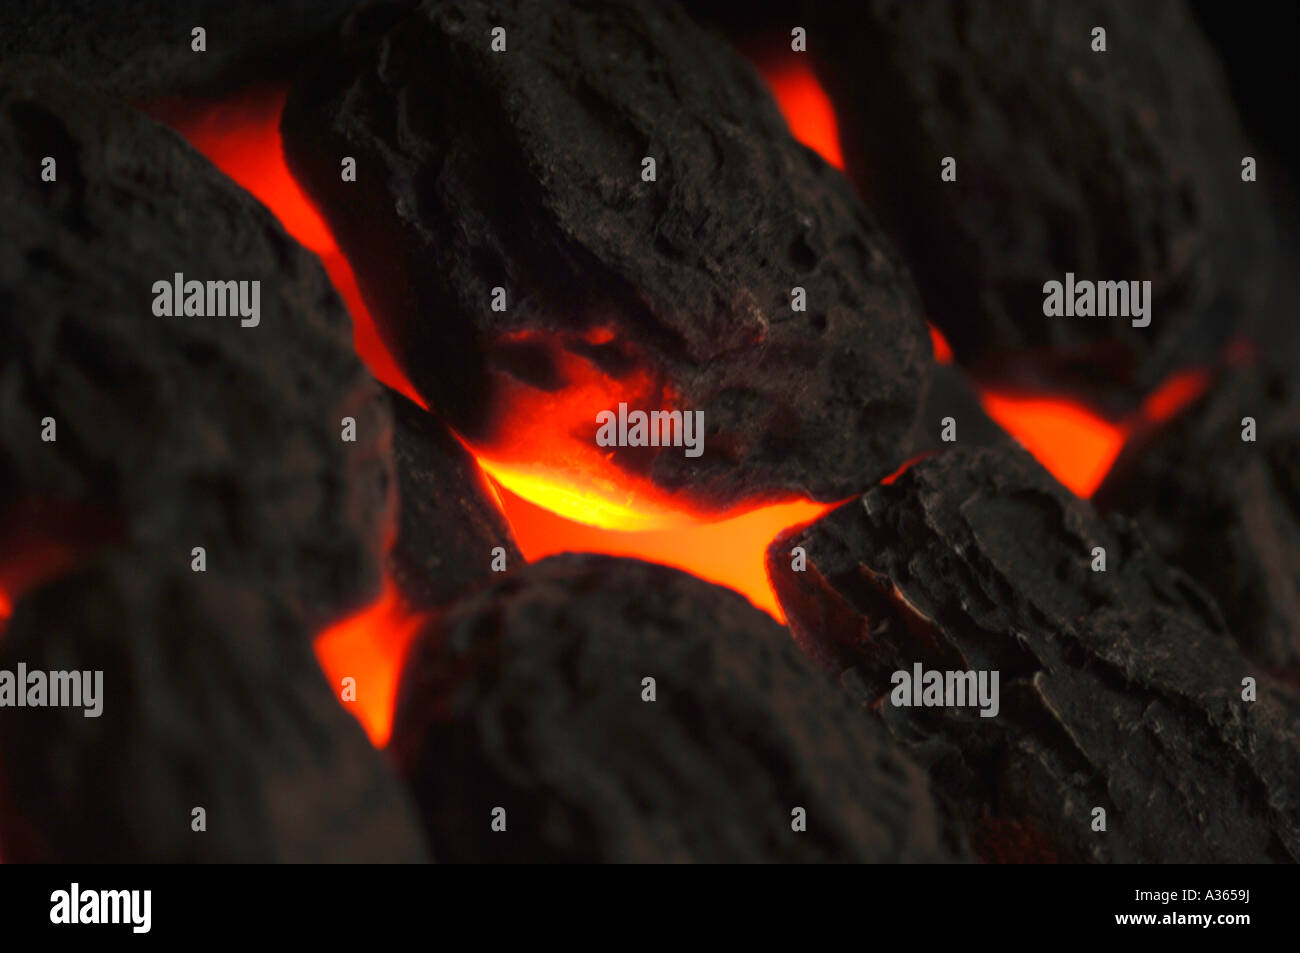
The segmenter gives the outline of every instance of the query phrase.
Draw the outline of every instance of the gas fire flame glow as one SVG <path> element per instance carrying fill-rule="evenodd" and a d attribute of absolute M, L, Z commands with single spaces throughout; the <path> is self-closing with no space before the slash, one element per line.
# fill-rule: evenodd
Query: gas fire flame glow
<path fill-rule="evenodd" d="M 503 486 L 498 488 L 502 508 L 523 555 L 530 561 L 563 552 L 594 552 L 631 557 L 675 567 L 742 593 L 754 604 L 782 622 L 786 620 L 768 581 L 765 563 L 766 547 L 777 534 L 790 527 L 815 520 L 834 506 L 801 500 L 757 508 L 722 521 L 654 531 L 624 532 L 575 522 L 522 498 Z"/>
<path fill-rule="evenodd" d="M 816 518 L 831 506 L 798 500 L 758 508 L 719 520 L 656 493 L 651 483 L 624 476 L 614 482 L 612 468 L 592 467 L 590 459 L 568 460 L 561 454 L 558 462 L 575 464 L 565 478 L 556 464 L 556 448 L 540 446 L 544 433 L 530 428 L 527 414 L 508 414 L 489 446 L 471 447 L 483 469 L 496 481 L 496 496 L 526 558 L 535 559 L 563 551 L 586 551 L 636 557 L 677 567 L 736 589 L 775 617 L 784 619 L 763 567 L 766 544 L 784 528 Z M 379 338 L 352 273 L 325 223 L 297 186 L 284 161 L 278 123 L 285 99 L 284 91 L 261 89 L 185 114 L 163 107 L 155 111 L 236 182 L 266 205 L 292 235 L 318 254 L 354 318 L 354 346 L 375 377 L 426 407 Z M 315 641 L 318 658 L 334 686 L 347 675 L 358 680 L 354 711 L 376 745 L 386 744 L 391 728 L 392 709 L 402 657 L 423 620 L 404 607 L 390 581 L 375 604 L 324 630 Z M 560 399 L 571 403 L 557 412 L 574 420 L 574 406 L 581 405 L 582 419 L 594 422 L 594 410 L 610 408 L 630 392 L 647 394 L 647 407 L 669 405 L 648 381 L 633 378 L 611 384 L 574 355 L 560 353 L 564 371 L 575 384 Z M 504 397 L 508 407 L 516 399 L 549 400 L 541 391 Z M 562 452 L 583 452 L 581 442 L 575 441 Z M 594 333 L 586 343 L 597 345 L 608 342 Z M 538 466 L 543 451 L 552 457 Z"/>
<path fill-rule="evenodd" d="M 783 530 L 815 519 L 834 505 L 791 500 L 717 518 L 658 494 L 651 484 L 589 459 L 571 459 L 564 454 L 596 452 L 578 440 L 558 453 L 529 422 L 546 396 L 538 389 L 506 396 L 509 411 L 490 444 L 470 447 L 495 484 L 495 497 L 529 561 L 569 550 L 635 557 L 674 566 L 740 591 L 755 605 L 784 621 L 764 567 L 766 545 Z M 324 221 L 303 194 L 284 163 L 278 125 L 285 92 L 263 88 L 195 112 L 155 111 L 228 175 L 265 204 L 293 236 L 319 256 L 353 317 L 355 348 L 375 377 L 427 408 L 378 336 L 353 274 Z M 355 713 L 377 746 L 388 742 L 400 663 L 424 619 L 404 606 L 388 580 L 375 604 L 321 632 L 316 643 L 318 658 L 335 687 L 345 676 L 357 679 Z M 1117 453 L 1129 428 L 1109 423 L 1076 404 L 1053 398 L 984 393 L 986 409 L 1077 494 L 1091 494 Z M 834 110 L 811 70 L 798 63 L 765 71 L 794 135 L 843 169 Z M 646 407 L 671 405 L 671 397 L 644 380 L 610 382 L 575 354 L 561 350 L 558 355 L 567 377 L 578 384 L 559 399 L 572 404 L 557 411 L 568 419 L 594 421 L 594 410 L 611 408 L 629 389 L 648 395 Z M 1147 414 L 1167 417 L 1204 387 L 1204 378 L 1190 375 L 1148 401 Z M 931 328 L 936 358 L 947 363 L 952 356 L 940 333 Z M 8 599 L 0 592 L 0 619 L 8 610 Z M 596 330 L 586 343 L 608 343 Z"/>

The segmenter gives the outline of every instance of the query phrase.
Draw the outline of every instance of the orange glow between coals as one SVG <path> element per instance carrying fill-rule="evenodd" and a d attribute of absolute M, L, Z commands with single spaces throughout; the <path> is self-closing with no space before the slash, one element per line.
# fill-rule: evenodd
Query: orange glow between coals
<path fill-rule="evenodd" d="M 811 67 L 807 65 L 803 56 L 796 54 L 788 59 L 760 65 L 760 71 L 786 121 L 792 135 L 798 141 L 816 152 L 831 165 L 840 170 L 844 169 L 836 116 L 830 100 Z"/>
<path fill-rule="evenodd" d="M 590 552 L 636 558 L 682 569 L 704 579 L 732 588 L 784 624 L 785 618 L 769 582 L 765 562 L 766 547 L 782 530 L 817 519 L 834 506 L 801 500 L 758 508 L 719 522 L 649 532 L 623 532 L 575 523 L 529 502 L 504 487 L 498 487 L 502 508 L 523 556 L 530 561 L 565 552 Z"/>
<path fill-rule="evenodd" d="M 376 378 L 422 406 L 426 406 L 383 344 L 360 292 L 353 270 L 339 249 L 325 221 L 293 179 L 284 159 L 279 123 L 287 95 L 283 89 L 256 87 L 228 100 L 186 111 L 183 118 L 169 120 L 174 128 L 215 165 L 268 208 L 292 237 L 317 254 L 352 317 L 354 348 Z"/>
<path fill-rule="evenodd" d="M 489 438 L 466 442 L 485 471 L 515 494 L 577 522 L 610 529 L 643 530 L 692 525 L 700 521 L 699 508 L 686 499 L 675 499 L 644 477 L 633 474 L 613 463 L 614 449 L 597 446 L 597 415 L 603 411 L 616 411 L 621 401 L 632 411 L 675 410 L 680 400 L 650 373 L 636 369 L 616 378 L 600 370 L 589 358 L 569 349 L 580 344 L 609 343 L 611 330 L 597 327 L 582 334 L 556 335 L 544 340 L 524 331 L 501 343 L 529 346 L 546 352 L 563 386 L 551 391 L 532 387 L 509 374 L 499 373 L 493 376 L 493 430 Z"/>
<path fill-rule="evenodd" d="M 345 703 L 362 724 L 374 745 L 381 747 L 387 743 L 391 732 L 394 705 L 401 667 L 409 647 L 426 619 L 422 615 L 413 614 L 403 605 L 392 581 L 386 580 L 379 600 L 356 614 L 332 625 L 317 636 L 314 647 L 321 666 L 335 692 L 341 692 L 343 677 L 355 678 L 356 700 Z"/>
<path fill-rule="evenodd" d="M 982 405 L 989 416 L 1010 433 L 1062 483 L 1079 497 L 1088 498 L 1100 484 L 1121 449 L 1125 435 L 1123 428 L 1104 419 L 1078 404 L 1064 399 L 1006 394 L 986 391 L 981 394 Z"/>
<path fill-rule="evenodd" d="M 1148 429 L 1169 420 L 1206 391 L 1212 378 L 1210 372 L 1202 368 L 1192 368 L 1172 374 L 1147 396 L 1137 413 L 1118 423 L 1107 420 L 1077 402 L 1061 398 L 983 391 L 981 398 L 985 411 L 1017 440 L 1064 485 L 1081 498 L 1089 498 L 1101 484 L 1127 440 L 1139 429 Z"/>
<path fill-rule="evenodd" d="M 615 466 L 594 441 L 595 413 L 625 400 L 633 410 L 671 409 L 677 402 L 664 386 L 642 372 L 611 379 L 565 344 L 618 345 L 610 328 L 593 328 L 567 342 L 559 338 L 523 343 L 546 347 L 566 386 L 550 392 L 530 387 L 507 374 L 494 375 L 494 432 L 469 447 L 494 482 L 492 496 L 501 508 L 526 560 L 572 551 L 634 557 L 679 568 L 742 593 L 756 606 L 785 622 L 766 573 L 765 548 L 780 532 L 816 519 L 835 505 L 793 500 L 718 518 Z M 193 112 L 172 124 L 201 152 L 272 211 L 290 234 L 318 255 L 353 317 L 355 350 L 377 378 L 426 407 L 379 337 L 351 270 L 323 220 L 294 181 L 284 161 L 279 131 L 284 91 L 262 89 Z M 401 662 L 425 618 L 404 607 L 393 584 L 386 580 L 380 599 L 364 610 L 325 629 L 316 640 L 317 657 L 336 692 L 345 676 L 356 679 L 356 702 L 348 704 L 377 746 L 388 743 Z M 1132 425 L 1110 423 L 1075 403 L 1056 398 L 984 392 L 984 408 L 1077 495 L 1089 496 L 1109 469 Z M 762 70 L 794 135 L 838 168 L 844 168 L 834 113 L 812 70 L 798 60 Z M 1175 377 L 1147 400 L 1142 419 L 1165 420 L 1204 388 L 1207 375 L 1193 372 Z M 953 357 L 942 334 L 930 328 L 936 361 L 947 364 Z M 0 620 L 11 611 L 8 595 L 0 590 Z"/>
<path fill-rule="evenodd" d="M 783 620 L 764 565 L 766 544 L 782 530 L 819 517 L 831 505 L 797 501 L 763 507 L 720 521 L 662 493 L 649 482 L 614 468 L 594 443 L 595 413 L 625 400 L 636 409 L 671 409 L 674 397 L 644 373 L 615 380 L 601 374 L 591 362 L 553 342 L 546 342 L 567 387 L 550 393 L 527 387 L 507 375 L 497 376 L 498 426 L 490 439 L 469 448 L 495 481 L 493 496 L 510 523 L 522 552 L 530 560 L 569 550 L 635 557 L 676 567 L 740 591 L 756 605 Z M 285 98 L 282 91 L 259 90 L 199 111 L 172 124 L 201 152 L 275 214 L 287 231 L 318 255 L 353 317 L 355 350 L 376 377 L 425 406 L 380 339 L 359 292 L 355 277 L 322 219 L 293 180 L 283 159 L 278 122 Z M 315 643 L 318 659 L 336 692 L 345 676 L 356 679 L 357 701 L 347 704 L 378 747 L 388 743 L 401 660 L 423 621 L 403 606 L 393 584 L 388 581 L 376 603 L 322 631 Z M 579 336 L 586 345 L 608 345 L 615 337 L 609 329 L 594 328 Z M 555 434 L 566 427 L 580 437 L 556 441 Z"/>

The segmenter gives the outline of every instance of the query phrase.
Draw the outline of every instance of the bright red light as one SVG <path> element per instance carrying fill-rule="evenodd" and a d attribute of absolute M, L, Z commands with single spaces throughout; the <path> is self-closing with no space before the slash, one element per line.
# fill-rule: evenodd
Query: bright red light
<path fill-rule="evenodd" d="M 1211 379 L 1210 372 L 1201 368 L 1193 368 L 1170 375 L 1157 389 L 1147 396 L 1142 409 L 1142 415 L 1149 424 L 1165 423 L 1207 390 Z"/>
<path fill-rule="evenodd" d="M 939 364 L 950 364 L 953 360 L 953 355 L 951 348 L 946 339 L 938 329 L 932 324 L 927 324 L 931 339 L 934 359 Z"/>
<path fill-rule="evenodd" d="M 1108 421 L 1075 402 L 1057 398 L 985 392 L 980 395 L 986 412 L 1015 438 L 1062 483 L 1079 497 L 1087 498 L 1095 491 L 1111 467 L 1125 440 L 1126 428 Z"/>
<path fill-rule="evenodd" d="M 764 561 L 767 544 L 784 530 L 814 520 L 836 505 L 797 500 L 759 508 L 718 520 L 615 467 L 589 438 L 597 410 L 614 408 L 621 399 L 642 409 L 671 409 L 677 402 L 662 384 L 644 372 L 613 380 L 558 341 L 544 342 L 569 386 L 547 393 L 501 374 L 496 381 L 495 433 L 470 449 L 497 484 L 491 488 L 528 560 L 569 550 L 633 557 L 677 567 L 736 590 L 781 621 L 785 619 L 768 580 Z M 209 108 L 175 125 L 202 153 L 264 203 L 300 242 L 317 253 L 352 315 L 356 350 L 377 378 L 425 406 L 389 353 L 372 322 L 352 272 L 324 222 L 294 182 L 283 159 L 278 125 L 285 93 L 264 89 Z M 426 618 L 405 609 L 394 586 L 388 581 L 375 604 L 323 631 L 315 642 L 318 659 L 337 692 L 344 677 L 356 678 L 357 699 L 351 707 L 377 746 L 388 742 L 401 661 Z M 1092 493 L 1116 457 L 1129 428 L 1106 421 L 1073 402 L 1047 397 L 983 393 L 984 407 L 1070 489 L 1083 497 Z M 844 168 L 833 108 L 812 71 L 799 60 L 763 70 L 794 136 L 839 168 Z M 1204 376 L 1190 371 L 1149 397 L 1145 411 L 1154 419 L 1165 419 L 1204 388 Z M 616 335 L 610 328 L 593 328 L 579 336 L 590 346 L 613 343 Z M 941 333 L 930 327 L 936 362 L 948 363 L 953 356 Z M 11 611 L 9 596 L 0 590 L 0 620 Z"/>
<path fill-rule="evenodd" d="M 775 62 L 760 66 L 760 71 L 787 123 L 794 138 L 815 151 L 831 165 L 840 170 L 844 169 L 836 116 L 830 100 L 813 71 L 800 55 L 779 63 Z"/>
<path fill-rule="evenodd" d="M 403 660 L 410 645 L 425 621 L 425 616 L 412 613 L 403 606 L 395 586 L 386 579 L 381 599 L 354 615 L 331 626 L 317 636 L 314 646 L 319 661 L 334 691 L 340 694 L 343 678 L 348 677 L 355 679 L 356 700 L 345 704 L 357 717 L 377 748 L 386 745 L 390 736 L 397 687 Z"/>

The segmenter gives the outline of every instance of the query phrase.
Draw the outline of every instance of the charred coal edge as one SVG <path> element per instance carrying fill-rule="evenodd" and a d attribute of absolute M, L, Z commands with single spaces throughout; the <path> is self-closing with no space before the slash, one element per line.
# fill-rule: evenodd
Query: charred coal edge
<path fill-rule="evenodd" d="M 1188 697 L 1180 688 L 1152 683 L 1152 673 L 1126 673 L 1113 662 L 1083 645 L 1074 633 L 1055 629 L 1044 623 L 1039 610 L 1030 605 L 1034 626 L 1056 631 L 1063 659 L 1074 670 L 1090 673 L 1136 709 L 1148 703 L 1141 695 L 1151 687 L 1187 734 L 1228 749 L 1239 793 L 1243 786 L 1253 789 L 1269 823 L 1267 853 L 1273 859 L 1293 859 L 1300 850 L 1300 816 L 1293 805 L 1288 807 L 1284 789 L 1288 781 L 1275 770 L 1265 770 L 1270 763 L 1254 757 L 1257 731 L 1265 730 L 1263 739 L 1271 750 L 1277 737 L 1266 727 L 1280 721 L 1280 711 L 1297 707 L 1295 698 L 1264 677 L 1264 696 L 1250 707 L 1243 719 L 1234 718 L 1229 710 Z M 1101 525 L 1113 534 L 1124 559 L 1135 566 L 1159 604 L 1163 601 L 1190 611 L 1215 641 L 1235 655 L 1236 678 L 1249 670 L 1246 659 L 1233 649 L 1221 611 L 1214 599 L 1186 574 L 1162 562 L 1133 522 L 1114 516 Z M 1051 481 L 1033 492 L 1053 500 L 1067 518 L 1073 512 L 1078 534 L 1091 508 Z M 1133 833 L 1148 853 L 1157 849 L 1140 829 Z M 881 487 L 872 494 L 895 489 Z"/>
<path fill-rule="evenodd" d="M 1207 480 L 1194 480 L 1189 484 L 1147 486 L 1154 458 L 1161 461 L 1159 476 L 1169 480 L 1180 467 L 1195 466 L 1198 453 L 1209 449 L 1200 443 L 1208 428 L 1235 430 L 1243 413 L 1271 405 L 1281 412 L 1269 420 L 1256 413 L 1261 463 L 1275 495 L 1289 503 L 1300 522 L 1300 487 L 1288 486 L 1283 456 L 1300 441 L 1300 395 L 1286 383 L 1293 371 L 1286 364 L 1296 356 L 1284 347 L 1284 356 L 1262 354 L 1235 368 L 1225 363 L 1217 367 L 1210 385 L 1191 405 L 1169 420 L 1140 427 L 1126 443 L 1092 500 L 1101 513 L 1130 516 L 1158 546 L 1161 557 L 1183 570 L 1214 598 L 1222 599 L 1235 641 L 1247 657 L 1279 681 L 1300 689 L 1300 668 L 1276 656 L 1258 633 L 1245 633 L 1259 619 L 1255 612 L 1249 621 L 1240 614 L 1242 597 L 1255 606 L 1269 597 L 1255 590 L 1232 599 L 1224 587 L 1234 583 L 1221 578 L 1214 555 L 1199 552 L 1202 538 L 1171 542 L 1167 531 L 1175 515 L 1170 508 L 1172 499 L 1181 499 L 1179 511 L 1190 504 L 1197 520 L 1214 525 L 1223 518 L 1234 519 L 1238 503 L 1229 487 Z M 1237 472 L 1248 459 L 1239 450 L 1231 455 L 1230 471 Z"/>
<path fill-rule="evenodd" d="M 333 608 L 328 618 L 314 621 L 312 628 L 319 629 L 352 613 L 373 602 L 381 587 L 384 560 L 400 530 L 401 503 L 399 494 L 400 480 L 394 446 L 396 422 L 389 402 L 385 397 L 383 385 L 371 381 L 369 386 L 347 397 L 331 419 L 354 416 L 358 430 L 370 436 L 369 440 L 353 445 L 358 448 L 344 456 L 341 478 L 346 482 L 357 484 L 367 477 L 371 478 L 370 486 L 360 487 L 349 499 L 354 505 L 364 506 L 367 501 L 362 489 L 383 501 L 376 507 L 383 516 L 375 522 L 367 551 L 378 556 L 367 565 L 343 568 L 344 575 L 353 580 L 357 593 L 355 597 Z"/>
<path fill-rule="evenodd" d="M 888 573 L 875 572 L 849 553 L 840 526 L 856 517 L 854 508 L 863 506 L 866 498 L 849 502 L 812 525 L 777 538 L 768 549 L 769 574 L 799 643 L 824 665 L 861 684 L 868 706 L 880 712 L 887 691 L 883 675 L 895 663 L 919 661 L 932 666 L 944 666 L 942 654 L 961 651 L 941 636 L 950 624 L 970 629 L 970 621 L 960 609 L 945 608 L 922 636 L 908 635 L 923 647 L 903 653 L 907 637 L 887 644 L 885 653 L 873 652 L 880 677 L 866 679 L 872 660 L 862 660 L 857 645 L 894 628 L 915 631 L 928 620 L 923 609 L 910 605 Z M 1009 684 L 1008 707 L 1017 716 L 1016 729 L 1037 740 L 1039 755 L 1057 762 L 1057 778 L 1079 771 L 1089 777 L 1087 795 L 1119 817 L 1106 790 L 1104 772 L 1092 762 L 1050 711 L 1048 702 L 1026 677 L 1042 664 L 1025 650 L 1016 650 L 1027 667 Z M 1067 844 L 1046 833 L 1053 819 L 1026 818 L 1022 812 L 1033 807 L 1032 799 L 1013 808 L 1022 814 L 999 814 L 997 780 L 987 775 L 982 783 L 984 807 L 974 807 L 962 788 L 956 797 L 940 778 L 950 769 L 908 744 L 936 775 L 938 793 L 950 815 L 976 827 L 967 829 L 976 846 L 989 844 L 988 824 L 1023 824 L 1037 834 L 1026 841 L 1034 854 L 1064 859 L 1092 855 L 1098 859 L 1097 848 L 1080 840 Z M 1270 857 L 1284 860 L 1294 856 L 1279 831 L 1296 827 L 1283 812 L 1269 784 L 1248 757 L 1248 728 L 1234 727 L 1180 694 L 1161 691 L 1161 699 L 1191 731 L 1211 733 L 1234 757 L 1234 773 L 1250 786 L 1272 822 Z M 1108 661 L 1094 657 L 1070 635 L 1060 633 L 1064 653 L 1074 667 L 1100 678 L 1117 696 L 1138 704 L 1143 687 Z M 830 532 L 832 571 L 810 566 L 811 580 L 795 579 L 780 567 L 791 545 L 809 545 L 819 532 Z M 1218 605 L 1188 578 L 1173 569 L 1175 587 L 1198 597 L 1190 604 L 1212 628 Z M 904 499 L 912 481 L 906 473 L 894 487 L 880 487 L 870 492 Z M 877 614 L 888 621 L 867 627 L 867 620 Z M 948 718 L 949 730 L 959 729 L 962 719 Z M 923 711 L 911 721 L 925 723 L 928 714 Z M 1026 696 L 1014 691 L 1018 684 L 1030 689 Z M 1030 711 L 1020 705 L 1026 697 L 1034 702 Z M 846 640 L 843 634 L 857 629 L 858 637 Z M 1121 521 L 1115 530 L 1134 529 Z M 1066 762 L 1059 759 L 1061 752 L 1069 752 Z M 1210 715 L 1210 728 L 1201 724 Z M 999 636 L 987 631 L 981 638 Z"/>
<path fill-rule="evenodd" d="M 487 566 L 491 546 L 501 546 L 506 552 L 507 568 L 525 564 L 506 517 L 493 500 L 488 477 L 443 421 L 394 390 L 383 388 L 394 420 L 394 452 L 401 511 L 395 541 L 387 554 L 386 565 L 409 612 L 433 613 L 473 594 L 498 578 Z M 480 555 L 483 569 L 476 580 L 464 580 L 459 592 L 439 597 L 423 579 L 422 560 L 429 547 L 441 545 L 440 539 L 431 536 L 438 528 L 427 523 L 430 515 L 449 517 L 473 532 L 484 531 L 484 543 L 491 542 Z M 416 490 L 412 468 L 419 466 L 421 457 L 441 458 L 463 478 L 448 486 L 449 497 L 420 494 L 416 503 L 411 500 L 411 493 Z"/>
<path fill-rule="evenodd" d="M 434 368 L 405 366 L 415 379 L 432 388 L 433 403 L 445 410 L 459 431 L 472 438 L 486 425 L 488 381 L 492 350 L 473 327 L 472 315 L 459 313 L 453 324 L 469 357 L 452 359 L 461 348 L 445 348 L 433 339 L 433 331 L 405 321 L 393 329 L 380 322 L 381 334 L 395 354 L 417 353 L 434 359 Z M 336 229 L 347 256 L 378 263 L 374 267 L 358 269 L 360 281 L 369 273 L 383 276 L 365 284 L 377 300 L 397 303 L 379 306 L 390 313 L 416 313 L 414 296 L 402 278 L 403 270 L 395 266 L 411 243 L 399 241 L 387 228 L 368 235 L 366 208 L 376 202 L 389 205 L 383 185 L 351 190 L 338 204 L 323 203 L 322 212 Z M 281 126 L 286 130 L 309 122 L 308 114 L 329 115 L 345 95 L 358 64 L 370 64 L 375 55 L 366 44 L 386 35 L 408 12 L 401 8 L 381 7 L 360 12 L 347 20 L 338 43 L 345 72 L 334 74 L 321 69 L 290 98 Z M 555 254 L 574 263 L 571 271 L 588 275 L 594 287 L 604 295 L 645 309 L 634 289 L 625 280 L 593 267 L 593 252 L 569 242 L 558 232 Z M 721 501 L 720 505 L 775 502 L 795 492 L 816 498 L 836 499 L 853 490 L 848 486 L 825 494 L 810 490 L 804 477 Z M 296 177 L 316 195 L 327 188 L 335 195 L 333 177 L 325 171 L 313 176 L 310 161 L 300 161 L 292 145 L 296 137 L 286 134 L 286 156 Z M 686 344 L 658 322 L 641 320 L 669 362 L 683 363 Z M 897 261 L 888 282 L 881 285 L 892 295 L 917 300 L 905 265 Z M 355 153 L 359 150 L 378 165 L 384 157 L 349 141 L 344 133 L 330 125 L 328 134 L 334 147 Z M 674 479 L 655 466 L 655 481 L 668 493 L 688 492 L 692 481 L 688 474 Z M 882 472 L 861 479 L 862 486 L 885 474 L 908 455 L 903 447 L 899 459 L 884 463 Z M 554 269 L 538 267 L 533 284 L 545 288 Z M 465 379 L 469 362 L 469 389 L 456 391 L 448 382 Z M 778 454 L 758 450 L 752 455 L 755 462 L 769 460 Z M 438 280 L 415 262 L 409 273 Z M 724 469 L 735 461 L 725 459 L 725 449 L 714 465 Z M 766 91 L 755 75 L 747 76 L 766 100 Z M 368 66 L 363 70 L 368 82 L 382 82 Z M 896 406 L 919 414 L 919 401 Z M 724 388 L 715 398 L 724 401 L 733 390 Z M 511 129 L 503 127 L 504 141 L 510 141 Z M 512 180 L 528 182 L 528 176 L 512 175 Z M 309 107 L 312 101 L 321 104 L 320 112 Z M 828 248 L 827 257 L 843 252 Z M 838 178 L 832 175 L 829 183 L 838 187 Z M 879 409 L 895 406 L 883 400 Z M 582 346 L 569 349 L 582 354 Z M 859 207 L 859 216 L 870 217 Z M 711 509 L 720 503 L 708 500 Z"/>
<path fill-rule="evenodd" d="M 963 446 L 994 446 L 1013 443 L 1015 438 L 988 415 L 984 408 L 972 377 L 959 365 L 934 363 L 910 438 L 913 456 L 949 449 L 953 446 L 935 438 L 936 430 L 945 416 L 951 416 L 958 421 Z"/>
<path fill-rule="evenodd" d="M 1046 832 L 1056 826 L 1053 818 L 1025 816 L 1024 810 L 1033 803 L 1002 803 L 1013 788 L 1002 786 L 997 777 L 1001 764 L 980 771 L 968 758 L 970 752 L 950 742 L 935 748 L 915 737 L 907 737 L 882 713 L 889 694 L 887 673 L 872 673 L 860 654 L 871 641 L 894 630 L 906 634 L 890 641 L 883 655 L 894 656 L 890 672 L 918 660 L 928 667 L 963 669 L 968 667 L 959 649 L 943 640 L 939 626 L 928 626 L 917 610 L 909 608 L 889 579 L 859 562 L 854 569 L 839 533 L 832 536 L 834 570 L 826 574 L 814 563 L 799 577 L 775 565 L 787 563 L 790 545 L 801 545 L 811 552 L 815 533 L 833 529 L 863 503 L 857 499 L 826 515 L 822 522 L 779 537 L 769 547 L 769 574 L 797 643 L 831 673 L 851 682 L 863 697 L 862 706 L 889 726 L 892 733 L 931 774 L 931 791 L 944 810 L 946 825 L 968 839 L 984 860 L 1024 860 L 1024 856 L 989 847 L 997 842 L 996 832 L 1009 825 L 1018 832 L 1027 855 L 1069 861 L 1088 856 L 1081 842 L 1065 843 Z M 1057 762 L 1057 775 L 1082 770 L 1093 775 L 1090 794 L 1103 799 L 1105 787 L 1068 734 L 1040 707 L 1018 710 L 1018 726 L 1038 743 L 1039 752 Z M 913 717 L 913 724 L 940 724 L 941 716 L 922 710 Z M 967 718 L 947 718 L 949 727 L 962 735 Z M 1027 687 L 1028 666 L 1006 688 Z M 920 651 L 907 651 L 908 639 L 915 639 Z M 969 795 L 971 784 L 980 792 L 976 798 Z M 1068 762 L 1058 758 L 1059 752 L 1068 752 Z M 1116 814 L 1107 797 L 1102 802 Z"/>

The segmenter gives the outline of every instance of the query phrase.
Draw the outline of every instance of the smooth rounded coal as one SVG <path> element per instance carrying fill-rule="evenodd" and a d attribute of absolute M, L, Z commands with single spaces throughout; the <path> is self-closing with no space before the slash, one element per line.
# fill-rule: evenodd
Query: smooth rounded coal
<path fill-rule="evenodd" d="M 879 731 L 847 707 L 843 694 L 798 652 L 784 629 L 738 594 L 666 567 L 604 556 L 568 555 L 543 560 L 456 604 L 421 634 L 408 657 L 399 692 L 391 749 L 416 798 L 437 856 L 450 861 L 894 861 L 951 859 L 917 769 Z"/>

